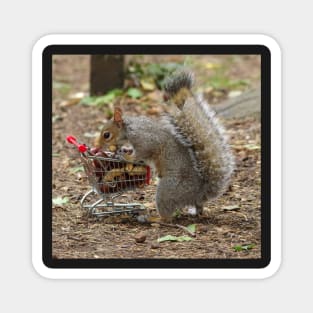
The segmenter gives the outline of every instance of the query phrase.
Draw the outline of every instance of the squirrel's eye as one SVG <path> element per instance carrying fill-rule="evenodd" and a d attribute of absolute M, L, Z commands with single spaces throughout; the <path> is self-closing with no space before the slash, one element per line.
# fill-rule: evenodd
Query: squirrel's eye
<path fill-rule="evenodd" d="M 109 139 L 111 137 L 111 133 L 109 132 L 104 132 L 103 135 L 104 140 L 105 139 Z"/>

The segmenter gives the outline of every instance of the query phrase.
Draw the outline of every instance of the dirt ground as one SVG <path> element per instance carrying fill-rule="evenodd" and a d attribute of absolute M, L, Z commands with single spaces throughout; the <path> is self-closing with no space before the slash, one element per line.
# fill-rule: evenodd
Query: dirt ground
<path fill-rule="evenodd" d="M 71 94 L 79 92 L 88 92 L 89 56 L 58 56 L 54 58 L 53 75 L 53 183 L 53 198 L 68 198 L 68 202 L 52 205 L 53 257 L 58 259 L 71 258 L 87 259 L 102 258 L 236 258 L 261 258 L 261 248 L 260 192 L 261 186 L 260 123 L 258 119 L 250 117 L 222 120 L 229 136 L 230 142 L 236 158 L 236 167 L 230 187 L 225 194 L 218 199 L 207 203 L 203 217 L 199 218 L 183 212 L 176 218 L 175 223 L 186 226 L 195 223 L 196 235 L 189 241 L 178 242 L 174 241 L 157 242 L 158 238 L 168 235 L 179 236 L 189 235 L 182 229 L 161 225 L 157 223 L 147 224 L 140 223 L 133 217 L 113 217 L 98 219 L 87 217 L 79 202 L 83 195 L 91 189 L 84 172 L 79 169 L 81 164 L 78 156 L 64 138 L 68 135 L 74 135 L 82 142 L 92 146 L 94 138 L 102 124 L 106 119 L 106 114 L 102 107 L 85 106 L 68 102 Z M 260 73 L 260 59 L 256 56 L 193 56 L 193 67 L 201 87 L 205 85 L 205 77 L 213 74 L 210 68 L 213 64 L 226 62 L 229 68 L 226 75 L 233 79 L 248 79 L 250 84 L 244 88 L 251 88 L 259 83 Z M 140 106 L 140 99 L 124 99 L 120 105 L 131 114 L 158 115 L 162 110 L 158 104 L 162 99 L 162 92 L 155 91 L 146 97 L 147 107 Z M 136 200 L 141 201 L 153 215 L 157 215 L 154 200 L 157 182 L 154 178 L 151 185 L 135 191 Z M 208 99 L 217 105 L 231 95 L 230 90 L 211 90 L 205 86 L 204 91 Z M 135 237 L 143 231 L 147 239 L 142 243 L 137 243 Z M 163 56 L 160 60 L 175 61 L 183 56 Z M 155 56 L 146 59 L 161 61 Z"/>

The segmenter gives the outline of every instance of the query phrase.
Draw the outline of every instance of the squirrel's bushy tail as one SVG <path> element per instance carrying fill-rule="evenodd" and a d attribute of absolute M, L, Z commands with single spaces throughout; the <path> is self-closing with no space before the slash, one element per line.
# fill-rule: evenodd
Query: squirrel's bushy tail
<path fill-rule="evenodd" d="M 234 159 L 230 149 L 224 129 L 216 117 L 214 112 L 200 95 L 194 95 L 191 90 L 194 82 L 193 74 L 186 70 L 180 70 L 172 75 L 165 83 L 165 90 L 171 101 L 175 103 L 180 110 L 173 118 L 173 123 L 178 133 L 177 138 L 178 140 L 189 147 L 189 152 L 192 159 L 194 167 L 207 185 L 208 187 L 208 196 L 215 197 L 222 193 L 228 185 L 234 166 Z"/>
<path fill-rule="evenodd" d="M 183 70 L 179 70 L 175 72 L 165 80 L 164 88 L 168 98 L 174 103 L 176 104 L 178 108 L 181 108 L 184 104 L 187 99 L 192 95 L 191 90 L 193 86 L 194 82 L 194 77 L 193 73 L 184 69 Z"/>

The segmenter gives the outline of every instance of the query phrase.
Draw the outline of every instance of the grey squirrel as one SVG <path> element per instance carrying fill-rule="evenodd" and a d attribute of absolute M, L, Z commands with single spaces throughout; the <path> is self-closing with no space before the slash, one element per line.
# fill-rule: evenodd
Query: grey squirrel
<path fill-rule="evenodd" d="M 144 116 L 125 116 L 120 108 L 115 108 L 113 119 L 105 123 L 97 140 L 97 146 L 106 147 L 115 147 L 120 151 L 134 152 L 136 160 L 141 160 L 154 167 L 158 175 L 159 179 L 156 196 L 156 204 L 158 212 L 163 220 L 170 220 L 175 210 L 190 206 L 195 207 L 198 214 L 202 214 L 204 203 L 208 200 L 221 195 L 228 185 L 233 171 L 234 159 L 226 139 L 223 128 L 215 116 L 214 112 L 203 99 L 200 95 L 196 95 L 191 91 L 194 81 L 192 73 L 184 69 L 176 72 L 166 80 L 164 90 L 169 102 L 175 104 L 174 112 L 154 120 Z"/>

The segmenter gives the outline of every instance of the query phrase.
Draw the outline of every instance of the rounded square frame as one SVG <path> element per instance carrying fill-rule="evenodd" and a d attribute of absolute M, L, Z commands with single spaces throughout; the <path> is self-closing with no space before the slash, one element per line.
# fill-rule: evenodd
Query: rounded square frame
<path fill-rule="evenodd" d="M 260 278 L 271 277 L 279 268 L 281 261 L 281 53 L 278 43 L 272 38 L 265 35 L 175 35 L 171 34 L 165 35 L 148 35 L 47 35 L 38 40 L 33 49 L 32 58 L 32 196 L 32 256 L 33 266 L 40 275 L 49 278 L 90 278 L 123 279 L 127 278 L 138 279 L 199 279 Z M 271 155 L 270 162 L 271 173 L 270 182 L 270 202 L 271 206 L 270 217 L 270 258 L 265 266 L 260 268 L 146 268 L 61 268 L 55 268 L 48 266 L 44 259 L 43 252 L 43 233 L 44 229 L 42 203 L 43 205 L 43 162 L 42 157 L 43 143 L 42 139 L 43 99 L 43 55 L 48 47 L 63 45 L 191 45 L 261 45 L 267 48 L 270 53 L 270 101 L 271 105 L 270 110 L 270 126 L 275 126 L 270 128 Z"/>

